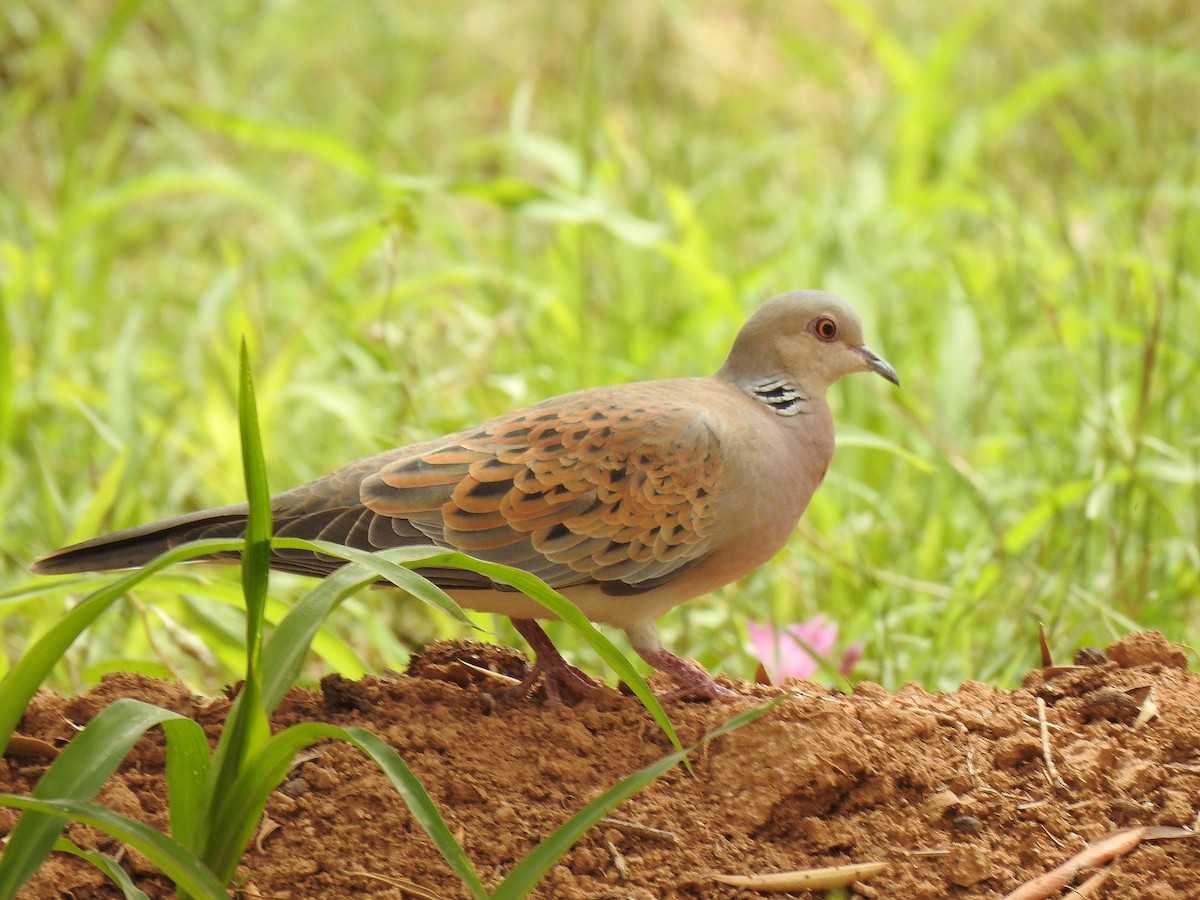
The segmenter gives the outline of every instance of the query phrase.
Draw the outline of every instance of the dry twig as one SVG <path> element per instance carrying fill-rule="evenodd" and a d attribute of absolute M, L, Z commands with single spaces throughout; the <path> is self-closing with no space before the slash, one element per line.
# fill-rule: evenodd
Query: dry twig
<path fill-rule="evenodd" d="M 710 880 L 733 886 L 762 891 L 782 892 L 800 890 L 816 890 L 843 887 L 855 881 L 873 876 L 887 867 L 882 861 L 748 876 L 711 874 L 705 876 Z"/>
<path fill-rule="evenodd" d="M 610 841 L 606 841 L 606 845 L 612 858 L 613 864 L 621 880 L 628 880 L 628 872 L 626 860 L 614 844 Z"/>
<path fill-rule="evenodd" d="M 624 831 L 650 836 L 668 841 L 673 844 L 677 842 L 677 837 L 673 832 L 623 820 L 610 817 L 603 817 L 600 822 Z"/>
<path fill-rule="evenodd" d="M 1067 887 L 1081 869 L 1101 866 L 1115 858 L 1130 852 L 1143 840 L 1155 840 L 1199 836 L 1200 832 L 1177 828 L 1143 826 L 1113 833 L 1090 843 L 1081 851 L 1054 869 L 1028 881 L 1007 895 L 1003 900 L 1045 900 Z"/>
<path fill-rule="evenodd" d="M 1051 786 L 1057 789 L 1064 790 L 1068 787 L 1058 773 L 1052 758 L 1049 740 L 1049 729 L 1046 718 L 1046 704 L 1043 698 L 1037 697 L 1037 704 L 1040 736 L 1044 761 Z"/>

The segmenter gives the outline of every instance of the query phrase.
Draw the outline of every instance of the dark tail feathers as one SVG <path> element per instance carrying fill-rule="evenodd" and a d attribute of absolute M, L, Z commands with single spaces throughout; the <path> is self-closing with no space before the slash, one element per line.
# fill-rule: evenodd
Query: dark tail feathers
<path fill-rule="evenodd" d="M 243 533 L 247 512 L 244 504 L 200 511 L 115 532 L 57 550 L 35 561 L 29 568 L 36 575 L 59 575 L 140 567 L 168 549 L 186 541 L 203 537 L 238 537 Z"/>

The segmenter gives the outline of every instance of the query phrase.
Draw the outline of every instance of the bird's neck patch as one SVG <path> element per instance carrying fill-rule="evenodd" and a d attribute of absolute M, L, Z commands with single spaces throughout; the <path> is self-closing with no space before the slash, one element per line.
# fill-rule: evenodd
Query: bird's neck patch
<path fill-rule="evenodd" d="M 750 385 L 750 391 L 752 396 L 772 409 L 777 415 L 788 417 L 804 412 L 803 406 L 810 399 L 801 393 L 791 382 L 781 378 L 768 378 Z"/>

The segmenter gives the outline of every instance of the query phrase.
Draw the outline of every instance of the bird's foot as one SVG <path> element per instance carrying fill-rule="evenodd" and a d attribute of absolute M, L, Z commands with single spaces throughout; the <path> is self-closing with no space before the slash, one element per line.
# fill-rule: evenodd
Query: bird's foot
<path fill-rule="evenodd" d="M 557 650 L 543 630 L 535 621 L 526 619 L 512 619 L 513 625 L 534 651 L 536 660 L 529 674 L 511 689 L 513 696 L 524 697 L 535 687 L 540 680 L 549 702 L 563 702 L 563 690 L 581 698 L 597 699 L 607 693 L 608 689 L 568 663 Z"/>
<path fill-rule="evenodd" d="M 539 655 L 529 674 L 511 689 L 513 696 L 524 697 L 540 682 L 548 700 L 553 703 L 564 702 L 564 692 L 582 698 L 597 699 L 606 693 L 606 688 L 560 658 L 557 665 L 552 662 L 543 662 L 543 657 Z"/>
<path fill-rule="evenodd" d="M 679 657 L 663 648 L 635 648 L 644 660 L 657 670 L 667 674 L 677 685 L 676 689 L 665 694 L 659 695 L 661 700 L 680 699 L 699 699 L 717 702 L 732 702 L 746 699 L 745 696 L 716 682 L 711 675 L 697 664 Z"/>

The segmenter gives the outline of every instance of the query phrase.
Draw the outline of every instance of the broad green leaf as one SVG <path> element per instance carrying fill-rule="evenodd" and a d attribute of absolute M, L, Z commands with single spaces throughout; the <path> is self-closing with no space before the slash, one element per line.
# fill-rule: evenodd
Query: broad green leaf
<path fill-rule="evenodd" d="M 148 895 L 136 887 L 128 873 L 112 858 L 102 853 L 84 850 L 68 839 L 60 838 L 55 842 L 54 850 L 70 854 L 87 861 L 104 874 L 120 888 L 126 900 L 150 900 Z"/>
<path fill-rule="evenodd" d="M 63 655 L 81 633 L 130 589 L 155 573 L 175 563 L 213 553 L 241 550 L 242 540 L 207 539 L 188 543 L 165 552 L 141 568 L 90 594 L 34 644 L 9 671 L 0 683 L 0 753 L 7 744 L 31 697 Z"/>
<path fill-rule="evenodd" d="M 171 834 L 182 845 L 195 853 L 199 848 L 208 811 L 204 804 L 204 792 L 211 762 L 208 739 L 202 727 L 191 719 L 164 723 L 167 736 L 166 763 L 167 800 Z"/>
<path fill-rule="evenodd" d="M 200 726 L 174 712 L 130 698 L 122 698 L 103 710 L 64 748 L 39 781 L 33 793 L 35 799 L 90 800 L 129 752 L 135 742 L 153 725 L 162 725 L 170 743 L 179 740 L 186 748 L 175 755 L 176 764 L 183 759 L 193 760 L 198 741 L 203 744 L 202 754 L 207 755 L 207 742 Z M 21 817 L 11 834 L 6 851 L 0 859 L 0 897 L 10 897 L 36 871 L 50 851 L 66 822 L 56 815 L 29 813 Z"/>
<path fill-rule="evenodd" d="M 84 801 L 63 799 L 47 800 L 0 793 L 0 805 L 59 817 L 93 827 L 127 844 L 144 855 L 162 872 L 175 883 L 180 892 L 202 900 L 228 900 L 228 895 L 210 871 L 189 851 L 174 840 L 142 822 L 118 814 L 101 806 Z M 10 895 L 0 893 L 6 900 Z"/>
<path fill-rule="evenodd" d="M 271 738 L 243 760 L 236 774 L 223 792 L 213 798 L 206 845 L 203 854 L 204 859 L 218 877 L 224 882 L 229 880 L 257 827 L 270 794 L 285 776 L 297 752 L 327 737 L 336 736 L 323 729 L 335 727 L 316 723 L 305 723 L 285 730 Z M 306 734 L 311 740 L 303 739 Z"/>

